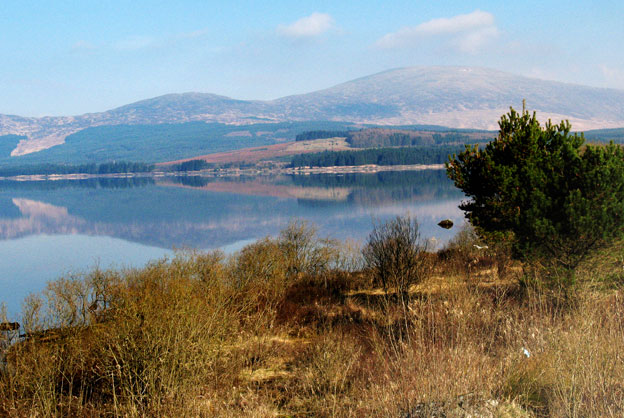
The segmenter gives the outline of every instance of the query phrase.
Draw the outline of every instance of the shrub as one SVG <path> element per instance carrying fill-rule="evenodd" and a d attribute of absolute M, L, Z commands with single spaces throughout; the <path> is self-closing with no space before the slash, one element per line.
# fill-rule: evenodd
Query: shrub
<path fill-rule="evenodd" d="M 329 270 L 336 261 L 338 257 L 337 245 L 334 241 L 327 239 L 320 239 L 317 235 L 317 230 L 304 221 L 292 221 L 280 234 L 278 240 L 279 247 L 283 253 L 286 260 L 288 274 L 295 275 L 302 273 L 313 275 L 321 274 Z"/>
<path fill-rule="evenodd" d="M 420 282 L 425 278 L 426 268 L 426 260 L 423 256 L 427 249 L 426 241 L 421 240 L 417 221 L 409 216 L 398 217 L 383 224 L 375 225 L 369 237 L 363 252 L 366 265 L 372 272 L 375 281 L 386 290 L 393 288 L 401 295 L 407 293 L 410 285 Z"/>

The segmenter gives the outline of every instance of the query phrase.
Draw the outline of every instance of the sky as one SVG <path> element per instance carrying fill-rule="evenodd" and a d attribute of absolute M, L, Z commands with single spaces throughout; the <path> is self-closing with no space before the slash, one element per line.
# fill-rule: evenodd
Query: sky
<path fill-rule="evenodd" d="M 620 0 L 574 1 L 541 0 L 524 2 L 407 0 L 257 1 L 62 0 L 58 1 L 0 0 L 0 113 L 26 116 L 71 115 L 103 111 L 136 101 L 165 94 L 194 91 L 224 95 L 238 99 L 268 100 L 317 90 L 389 69 L 410 66 L 454 65 L 487 67 L 527 76 L 599 87 L 624 89 L 624 2 Z"/>

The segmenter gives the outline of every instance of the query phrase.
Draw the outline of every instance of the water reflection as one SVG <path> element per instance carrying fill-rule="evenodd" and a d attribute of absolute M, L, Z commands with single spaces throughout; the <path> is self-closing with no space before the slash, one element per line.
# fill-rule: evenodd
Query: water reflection
<path fill-rule="evenodd" d="M 413 172 L 386 172 L 371 174 L 326 175 L 235 178 L 180 177 L 154 180 L 149 178 L 123 179 L 98 179 L 44 182 L 3 182 L 0 186 L 0 239 L 7 240 L 33 235 L 81 234 L 91 236 L 109 236 L 147 245 L 170 249 L 175 247 L 216 248 L 239 241 L 274 234 L 293 218 L 305 218 L 316 224 L 321 231 L 338 238 L 363 238 L 371 228 L 371 218 L 377 217 L 381 219 L 409 212 L 419 218 L 425 235 L 445 239 L 452 234 L 435 228 L 438 219 L 449 218 L 459 222 L 462 214 L 456 209 L 461 195 L 446 178 L 442 170 Z"/>
<path fill-rule="evenodd" d="M 461 195 L 446 178 L 442 170 L 414 172 L 385 172 L 373 174 L 322 175 L 237 178 L 178 177 L 154 180 L 148 178 L 126 179 L 98 179 L 46 182 L 5 182 L 0 185 L 0 240 L 13 239 L 31 235 L 81 234 L 91 236 L 108 236 L 167 249 L 176 247 L 217 248 L 238 241 L 276 234 L 291 218 L 305 218 L 316 224 L 322 232 L 340 238 L 363 239 L 370 229 L 373 216 L 382 219 L 408 212 L 418 217 L 425 235 L 445 239 L 451 234 L 434 226 L 442 217 L 461 221 L 461 213 L 456 209 Z"/>

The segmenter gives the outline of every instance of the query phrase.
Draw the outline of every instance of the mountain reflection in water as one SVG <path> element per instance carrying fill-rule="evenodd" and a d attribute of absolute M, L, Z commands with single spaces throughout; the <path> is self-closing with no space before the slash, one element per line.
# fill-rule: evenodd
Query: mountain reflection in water
<path fill-rule="evenodd" d="M 276 234 L 293 218 L 307 219 L 317 226 L 322 234 L 340 238 L 364 239 L 371 229 L 373 218 L 384 219 L 409 212 L 419 218 L 424 236 L 445 240 L 452 234 L 438 229 L 435 225 L 441 218 L 450 218 L 460 223 L 462 215 L 456 207 L 462 196 L 440 170 L 411 172 L 385 172 L 369 174 L 322 175 L 232 178 L 178 177 L 153 180 L 148 178 L 124 179 L 94 179 L 70 181 L 20 182 L 0 182 L 0 239 L 4 240 L 36 235 L 81 234 L 95 236 L 108 236 L 166 249 L 186 247 L 199 248 L 217 248 L 234 242 Z"/>

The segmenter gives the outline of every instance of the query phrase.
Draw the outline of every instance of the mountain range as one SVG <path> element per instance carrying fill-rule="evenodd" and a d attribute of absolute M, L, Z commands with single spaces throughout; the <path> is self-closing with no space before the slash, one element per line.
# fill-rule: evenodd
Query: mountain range
<path fill-rule="evenodd" d="M 267 123 L 314 121 L 329 121 L 356 124 L 389 125 L 405 125 L 422 124 L 446 126 L 453 128 L 496 129 L 498 119 L 512 106 L 519 108 L 525 98 L 528 108 L 537 111 L 539 120 L 551 118 L 556 121 L 568 118 L 575 130 L 599 129 L 624 127 L 624 90 L 598 88 L 525 77 L 490 69 L 474 67 L 410 67 L 390 70 L 354 80 L 319 91 L 267 101 L 241 100 L 205 93 L 170 94 L 133 103 L 104 112 L 62 117 L 25 117 L 10 115 L 0 115 L 0 149 L 10 148 L 10 155 L 14 157 L 33 153 L 63 144 L 70 135 L 87 136 L 95 127 L 118 126 L 149 126 L 166 124 L 215 123 L 240 126 Z"/>

